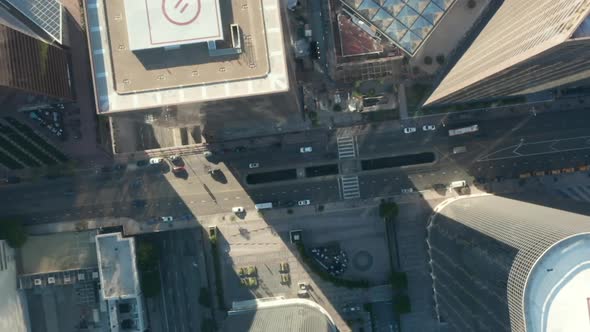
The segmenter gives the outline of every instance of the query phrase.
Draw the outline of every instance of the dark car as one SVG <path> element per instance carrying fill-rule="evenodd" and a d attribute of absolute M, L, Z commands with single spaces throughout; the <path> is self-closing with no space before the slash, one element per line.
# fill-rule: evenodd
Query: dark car
<path fill-rule="evenodd" d="M 136 165 L 139 167 L 143 167 L 148 165 L 149 163 L 149 161 L 147 160 L 140 160 L 136 162 Z"/>
<path fill-rule="evenodd" d="M 20 182 L 22 180 L 19 177 L 15 176 L 10 176 L 12 177 L 8 177 L 4 179 L 3 178 L 3 182 L 7 184 L 15 184 Z"/>
<path fill-rule="evenodd" d="M 284 203 L 283 201 L 283 206 L 287 207 L 291 207 L 295 206 L 295 201 L 285 201 Z"/>
<path fill-rule="evenodd" d="M 310 56 L 314 59 L 318 60 L 321 58 L 321 54 L 319 44 L 317 41 L 311 41 L 310 44 Z"/>
<path fill-rule="evenodd" d="M 137 208 L 141 208 L 146 207 L 144 206 L 148 203 L 144 200 L 134 200 L 132 203 L 133 207 Z"/>
<path fill-rule="evenodd" d="M 114 166 L 114 170 L 118 172 L 125 171 L 125 170 L 127 166 L 126 164 L 117 164 Z"/>
<path fill-rule="evenodd" d="M 237 152 L 243 152 L 247 150 L 247 148 L 243 146 L 238 146 L 234 148 L 234 151 Z"/>

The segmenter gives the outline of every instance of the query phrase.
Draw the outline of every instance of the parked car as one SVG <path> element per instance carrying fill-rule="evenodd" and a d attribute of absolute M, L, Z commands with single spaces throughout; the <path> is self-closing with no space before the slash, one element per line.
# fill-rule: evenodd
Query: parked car
<path fill-rule="evenodd" d="M 136 165 L 139 167 L 143 167 L 149 164 L 149 161 L 147 160 L 140 160 L 136 162 Z"/>
<path fill-rule="evenodd" d="M 260 164 L 259 166 L 259 163 L 250 163 L 249 166 L 250 169 L 259 168 Z"/>
<path fill-rule="evenodd" d="M 149 160 L 149 164 L 151 165 L 158 164 L 162 163 L 164 159 L 160 157 L 156 157 L 158 158 L 152 158 Z"/>
<path fill-rule="evenodd" d="M 319 45 L 320 44 L 316 41 L 311 41 L 310 44 L 310 55 L 313 59 L 318 60 L 321 58 L 321 53 Z"/>
<path fill-rule="evenodd" d="M 179 173 L 184 172 L 186 171 L 184 167 L 185 166 L 175 166 L 174 168 L 173 166 L 172 172 L 175 173 Z"/>
<path fill-rule="evenodd" d="M 306 146 L 308 147 L 301 147 L 299 151 L 301 152 L 299 153 L 308 153 L 312 152 L 312 147 L 310 146 Z"/>
<path fill-rule="evenodd" d="M 247 150 L 247 148 L 243 146 L 237 146 L 239 147 L 235 147 L 234 150 L 236 152 L 243 152 Z"/>
<path fill-rule="evenodd" d="M 300 200 L 299 202 L 298 200 L 298 205 L 301 206 L 305 206 L 310 205 L 310 200 Z"/>
<path fill-rule="evenodd" d="M 436 130 L 436 129 L 435 125 L 424 125 L 422 128 L 423 131 L 432 131 Z"/>
<path fill-rule="evenodd" d="M 403 132 L 406 134 L 408 134 L 416 132 L 416 128 L 414 127 L 407 127 L 403 129 Z"/>
<path fill-rule="evenodd" d="M 178 155 L 173 155 L 168 157 L 170 161 L 175 161 L 180 159 L 181 157 Z"/>
<path fill-rule="evenodd" d="M 166 222 L 171 222 L 175 219 L 171 216 L 163 216 L 162 218 L 161 216 L 161 221 Z"/>
<path fill-rule="evenodd" d="M 242 213 L 246 210 L 243 207 L 239 206 L 235 207 L 232 207 L 232 212 L 235 213 Z"/>
<path fill-rule="evenodd" d="M 204 157 L 208 158 L 212 156 L 214 154 L 210 151 L 204 151 L 203 154 Z"/>
<path fill-rule="evenodd" d="M 401 193 L 412 193 L 414 191 L 413 188 L 402 188 L 401 191 Z"/>

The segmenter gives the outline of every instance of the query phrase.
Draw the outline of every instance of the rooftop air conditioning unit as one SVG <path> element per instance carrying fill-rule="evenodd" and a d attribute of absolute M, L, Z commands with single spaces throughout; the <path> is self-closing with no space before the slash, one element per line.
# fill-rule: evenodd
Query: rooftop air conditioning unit
<path fill-rule="evenodd" d="M 34 279 L 34 285 L 37 286 L 41 286 L 42 284 L 42 280 L 40 279 Z"/>
<path fill-rule="evenodd" d="M 78 276 L 78 280 L 82 281 L 85 280 L 85 274 L 81 273 L 79 273 Z"/>
<path fill-rule="evenodd" d="M 71 281 L 71 277 L 69 275 L 65 275 L 67 276 L 64 276 L 64 283 L 70 283 Z"/>
<path fill-rule="evenodd" d="M 92 278 L 94 279 L 98 279 L 99 277 L 99 273 L 97 272 L 92 272 Z"/>
<path fill-rule="evenodd" d="M 55 277 L 48 277 L 48 284 L 55 284 Z"/>

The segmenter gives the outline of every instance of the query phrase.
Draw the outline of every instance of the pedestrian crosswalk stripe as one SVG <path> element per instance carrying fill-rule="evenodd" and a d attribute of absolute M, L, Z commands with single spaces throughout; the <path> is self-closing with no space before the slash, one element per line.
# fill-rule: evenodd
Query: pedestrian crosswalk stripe
<path fill-rule="evenodd" d="M 358 176 L 341 176 L 340 180 L 341 182 L 342 197 L 345 199 L 349 199 L 360 198 L 360 187 L 358 179 Z"/>
<path fill-rule="evenodd" d="M 350 158 L 356 158 L 355 143 L 354 137 L 348 136 L 344 136 L 342 137 L 338 137 L 337 139 L 338 151 L 339 159 Z"/>

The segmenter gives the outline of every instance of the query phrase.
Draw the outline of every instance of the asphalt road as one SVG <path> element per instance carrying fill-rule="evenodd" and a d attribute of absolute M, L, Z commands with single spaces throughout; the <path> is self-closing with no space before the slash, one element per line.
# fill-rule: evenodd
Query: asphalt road
<path fill-rule="evenodd" d="M 160 272 L 162 289 L 158 301 L 160 309 L 161 320 L 152 320 L 152 322 L 159 321 L 163 326 L 157 330 L 173 332 L 196 331 L 200 329 L 201 315 L 200 305 L 198 301 L 200 288 L 207 285 L 201 285 L 199 269 L 198 260 L 197 244 L 195 239 L 200 238 L 195 234 L 196 230 L 189 230 L 166 232 L 154 236 L 153 240 L 160 249 Z"/>
<path fill-rule="evenodd" d="M 252 186 L 243 185 L 243 180 L 248 172 L 261 172 L 275 169 L 296 168 L 301 174 L 304 167 L 335 162 L 338 156 L 336 137 L 329 135 L 319 135 L 309 139 L 284 144 L 279 147 L 260 147 L 241 152 L 233 152 L 220 155 L 217 164 L 208 162 L 200 155 L 187 156 L 185 162 L 189 175 L 187 179 L 176 178 L 171 174 L 143 169 L 121 173 L 93 174 L 0 187 L 0 195 L 7 198 L 0 202 L 3 213 L 27 215 L 31 223 L 49 222 L 106 216 L 123 216 L 148 221 L 161 216 L 190 217 L 229 212 L 233 206 L 243 206 L 251 210 L 254 203 L 273 201 L 294 201 L 309 199 L 314 205 L 342 199 L 341 186 L 338 176 L 332 176 Z M 434 151 L 439 160 L 432 165 L 414 166 L 357 173 L 361 198 L 398 194 L 404 187 L 418 190 L 431 189 L 434 184 L 447 184 L 455 179 L 513 177 L 523 172 L 569 167 L 590 163 L 590 137 L 586 138 L 590 122 L 583 112 L 564 112 L 480 122 L 481 129 L 477 136 L 447 137 L 446 128 L 440 128 L 436 131 L 405 134 L 398 130 L 385 133 L 367 133 L 356 136 L 356 150 L 360 159 L 425 151 Z M 205 165 L 221 168 L 228 183 L 216 182 L 206 172 Z M 468 152 L 454 155 L 450 152 L 454 146 L 466 146 Z M 300 146 L 312 146 L 314 152 L 302 154 L 298 151 Z M 146 201 L 145 207 L 133 207 L 134 200 Z M 260 169 L 248 169 L 250 162 L 260 162 Z"/>

